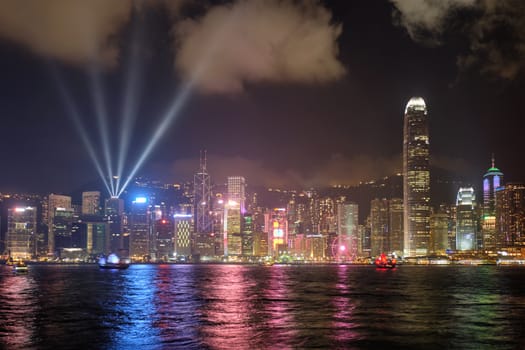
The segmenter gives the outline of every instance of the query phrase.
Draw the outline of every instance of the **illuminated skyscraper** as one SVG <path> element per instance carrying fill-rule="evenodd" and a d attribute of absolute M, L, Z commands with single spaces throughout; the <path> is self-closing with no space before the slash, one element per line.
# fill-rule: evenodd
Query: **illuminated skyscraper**
<path fill-rule="evenodd" d="M 337 215 L 338 243 L 337 252 L 332 252 L 342 259 L 354 260 L 358 255 L 359 251 L 358 246 L 359 242 L 358 231 L 358 205 L 355 203 L 339 203 L 337 207 Z"/>
<path fill-rule="evenodd" d="M 110 249 L 113 252 L 117 252 L 124 248 L 123 242 L 122 229 L 122 222 L 124 210 L 124 201 L 119 198 L 113 197 L 105 200 L 105 219 L 109 225 L 109 229 Z"/>
<path fill-rule="evenodd" d="M 483 178 L 483 204 L 482 223 L 483 249 L 488 250 L 494 250 L 496 247 L 496 217 L 495 196 L 497 188 L 502 185 L 503 178 L 503 174 L 499 169 L 495 167 L 494 157 L 492 157 L 492 165 L 484 175 Z"/>
<path fill-rule="evenodd" d="M 502 249 L 513 248 L 519 248 L 523 249 L 525 246 L 525 184 L 521 183 L 508 183 L 504 186 L 500 186 L 496 191 L 495 211 L 496 213 L 496 235 L 497 247 Z"/>
<path fill-rule="evenodd" d="M 193 229 L 192 225 L 193 221 L 191 214 L 175 214 L 174 217 L 175 254 L 178 260 L 187 259 L 192 253 L 191 248 L 191 233 Z"/>
<path fill-rule="evenodd" d="M 47 214 L 45 223 L 48 225 L 48 254 L 54 254 L 56 246 L 55 241 L 57 233 L 62 238 L 71 237 L 71 226 L 72 214 L 71 197 L 69 196 L 50 194 L 48 197 Z M 60 218 L 54 219 L 58 208 Z M 69 216 L 71 219 L 68 219 Z"/>
<path fill-rule="evenodd" d="M 242 255 L 241 225 L 241 215 L 240 204 L 233 200 L 229 200 L 224 206 L 224 256 L 235 255 Z"/>
<path fill-rule="evenodd" d="M 230 201 L 234 201 L 239 203 L 240 207 L 241 213 L 245 213 L 245 202 L 246 198 L 245 193 L 245 189 L 246 185 L 245 178 L 241 176 L 229 176 L 227 179 L 227 187 L 228 195 L 227 199 Z"/>
<path fill-rule="evenodd" d="M 475 193 L 472 187 L 467 188 L 460 188 L 457 195 L 456 208 L 457 206 L 456 231 L 456 248 L 458 251 L 471 250 L 477 250 L 477 232 L 476 208 Z"/>
<path fill-rule="evenodd" d="M 132 203 L 131 211 L 129 217 L 129 229 L 130 233 L 129 242 L 130 257 L 134 260 L 143 260 L 148 259 L 150 252 L 151 220 L 148 199 L 145 197 L 137 197 Z"/>
<path fill-rule="evenodd" d="M 371 201 L 370 213 L 371 231 L 371 252 L 372 256 L 377 256 L 384 252 L 390 252 L 389 239 L 389 224 L 388 201 L 387 199 L 375 199 Z"/>
<path fill-rule="evenodd" d="M 426 255 L 428 250 L 429 236 L 429 219 L 430 215 L 429 200 L 430 182 L 429 159 L 429 139 L 427 109 L 424 100 L 420 97 L 414 97 L 409 100 L 405 110 L 404 121 L 403 166 L 404 218 L 404 256 Z"/>
<path fill-rule="evenodd" d="M 207 162 L 206 155 L 206 151 L 204 151 L 204 157 L 201 151 L 200 169 L 194 176 L 194 202 L 195 232 L 198 234 L 209 234 L 213 232 L 212 225 L 213 222 L 211 213 L 212 209 L 211 196 L 211 189 L 210 176 L 207 172 L 206 163 Z"/>
<path fill-rule="evenodd" d="M 32 257 L 35 253 L 36 218 L 37 212 L 35 207 L 15 207 L 8 209 L 8 214 L 6 240 L 6 249 L 12 258 L 28 259 Z"/>
<path fill-rule="evenodd" d="M 265 229 L 268 233 L 268 243 L 269 255 L 274 257 L 278 256 L 283 252 L 288 250 L 288 223 L 286 209 L 284 208 L 276 208 L 265 214 Z"/>
<path fill-rule="evenodd" d="M 90 191 L 88 192 L 83 192 L 82 195 L 82 215 L 95 215 L 99 214 L 100 208 L 100 192 L 98 191 Z"/>

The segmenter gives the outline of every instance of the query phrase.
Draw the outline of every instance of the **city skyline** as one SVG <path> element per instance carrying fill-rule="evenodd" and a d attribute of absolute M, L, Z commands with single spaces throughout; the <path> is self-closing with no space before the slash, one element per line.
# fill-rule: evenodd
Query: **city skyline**
<path fill-rule="evenodd" d="M 199 68 L 192 65 L 209 54 L 204 76 L 198 77 L 178 116 L 166 128 L 137 173 L 170 181 L 191 181 L 199 166 L 199 150 L 208 149 L 208 169 L 212 180 L 225 181 L 228 176 L 243 175 L 249 184 L 293 188 L 338 184 L 352 184 L 402 172 L 403 111 L 409 98 L 421 95 L 429 109 L 430 163 L 468 180 L 478 192 L 482 183 L 481 175 L 490 167 L 492 152 L 496 157 L 496 165 L 505 172 L 505 181 L 524 181 L 525 167 L 517 161 L 521 150 L 517 141 L 523 129 L 523 108 L 520 99 L 523 88 L 523 53 L 516 48 L 525 33 L 523 5 L 509 12 L 506 0 L 490 8 L 482 3 L 451 1 L 446 6 L 400 1 L 387 1 L 371 3 L 332 1 L 299 5 L 286 1 L 180 2 L 180 6 L 136 5 L 124 1 L 117 5 L 97 1 L 83 7 L 86 20 L 77 22 L 80 3 L 55 1 L 37 18 L 20 15 L 20 8 L 13 2 L 4 3 L 0 20 L 0 63 L 3 79 L 0 92 L 4 132 L 0 142 L 0 154 L 4 170 L 0 175 L 0 191 L 13 191 L 69 193 L 99 178 L 72 120 L 61 88 L 65 88 L 78 110 L 90 139 L 101 149 L 95 116 L 103 105 L 107 111 L 112 160 L 117 159 L 126 95 L 135 76 L 135 102 L 131 103 L 135 119 L 123 175 L 129 173 L 153 134 L 164 111 L 171 105 L 187 78 Z M 201 48 L 215 39 L 211 35 L 220 23 L 230 23 L 210 53 Z M 488 25 L 497 16 L 508 21 L 507 32 L 497 32 L 500 24 Z M 91 37 L 77 37 L 83 29 L 100 29 Z M 235 34 L 244 27 L 247 41 Z M 38 1 L 27 3 L 38 14 Z M 273 51 L 266 51 L 264 42 L 273 45 Z M 257 59 L 268 53 L 274 60 Z M 69 35 L 62 35 L 64 26 L 71 29 Z M 108 20 L 102 13 L 115 15 Z M 28 28 L 39 28 L 38 34 Z"/>

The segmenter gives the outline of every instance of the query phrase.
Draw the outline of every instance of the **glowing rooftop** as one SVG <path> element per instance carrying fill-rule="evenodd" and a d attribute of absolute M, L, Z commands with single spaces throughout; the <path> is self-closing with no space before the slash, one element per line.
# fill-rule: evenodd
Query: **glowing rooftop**
<path fill-rule="evenodd" d="M 424 111 L 426 114 L 426 105 L 424 99 L 420 97 L 412 97 L 406 105 L 405 114 L 407 113 L 409 109 L 417 111 Z"/>

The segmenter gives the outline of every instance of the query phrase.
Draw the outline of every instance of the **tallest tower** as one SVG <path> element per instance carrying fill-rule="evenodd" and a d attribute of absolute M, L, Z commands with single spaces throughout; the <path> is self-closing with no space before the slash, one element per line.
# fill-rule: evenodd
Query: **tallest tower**
<path fill-rule="evenodd" d="M 428 251 L 430 210 L 429 203 L 430 178 L 429 163 L 429 139 L 427 110 L 425 102 L 421 97 L 413 97 L 408 102 L 405 110 L 404 121 L 403 166 L 404 220 L 404 256 L 426 255 Z"/>

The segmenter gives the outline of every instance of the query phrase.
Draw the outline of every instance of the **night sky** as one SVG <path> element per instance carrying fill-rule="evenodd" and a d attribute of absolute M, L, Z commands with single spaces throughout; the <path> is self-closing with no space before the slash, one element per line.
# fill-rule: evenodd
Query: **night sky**
<path fill-rule="evenodd" d="M 493 154 L 507 181 L 525 181 L 524 134 L 525 3 L 519 1 L 465 0 L 319 1 L 210 1 L 147 2 L 107 1 L 24 1 L 8 0 L 0 2 L 0 162 L 0 191 L 70 192 L 98 179 L 98 174 L 75 126 L 69 106 L 77 108 L 84 132 L 94 145 L 97 157 L 103 162 L 102 140 L 97 125 L 97 112 L 106 111 L 113 169 L 116 165 L 125 114 L 134 118 L 123 175 L 127 176 L 174 101 L 189 86 L 189 94 L 137 173 L 170 182 L 190 180 L 199 166 L 199 150 L 208 149 L 208 169 L 214 182 L 223 183 L 228 175 L 245 175 L 248 184 L 293 187 L 352 184 L 401 171 L 403 112 L 411 96 L 424 97 L 429 113 L 432 164 L 479 186 Z M 98 90 L 102 108 L 96 109 Z"/>

